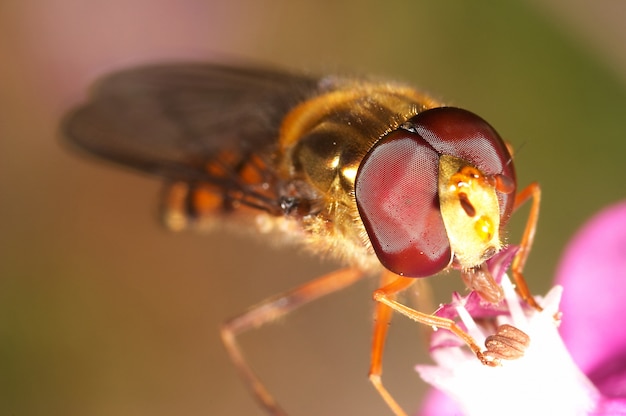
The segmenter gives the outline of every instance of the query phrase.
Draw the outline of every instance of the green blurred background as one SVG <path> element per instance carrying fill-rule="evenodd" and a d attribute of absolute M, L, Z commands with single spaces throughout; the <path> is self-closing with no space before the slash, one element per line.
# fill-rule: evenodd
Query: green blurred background
<path fill-rule="evenodd" d="M 544 1 L 476 2 L 374 1 L 242 1 L 238 2 L 118 0 L 91 3 L 77 0 L 4 0 L 0 6 L 0 357 L 0 415 L 262 415 L 229 363 L 218 339 L 217 324 L 266 297 L 336 268 L 291 249 L 275 250 L 254 239 L 219 233 L 209 235 L 171 234 L 160 228 L 155 217 L 159 182 L 77 156 L 61 145 L 56 123 L 68 107 L 81 100 L 94 78 L 115 68 L 151 61 L 232 56 L 297 70 L 370 74 L 411 82 L 448 103 L 470 109 L 487 119 L 515 147 L 519 184 L 540 180 L 544 195 L 537 240 L 525 273 L 535 294 L 545 292 L 553 278 L 561 250 L 580 224 L 600 208 L 625 197 L 626 32 L 622 23 L 626 9 L 621 1 Z M 296 415 L 380 415 L 389 413 L 367 380 L 374 280 L 369 280 L 309 306 L 278 323 L 242 336 L 242 342 L 253 364 L 285 407 Z M 398 316 L 393 322 L 385 363 L 385 383 L 409 412 L 418 409 L 426 387 L 412 370 L 415 363 L 428 361 L 418 327 Z M 448 295 L 451 285 L 460 288 L 456 274 L 435 278 L 436 293 Z M 513 223 L 510 239 L 517 242 L 525 211 Z M 596 300 L 592 294 L 580 306 Z"/>

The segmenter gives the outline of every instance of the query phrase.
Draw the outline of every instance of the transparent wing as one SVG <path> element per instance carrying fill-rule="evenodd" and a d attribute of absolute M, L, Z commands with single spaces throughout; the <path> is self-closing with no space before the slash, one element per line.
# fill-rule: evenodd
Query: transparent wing
<path fill-rule="evenodd" d="M 289 110 L 315 93 L 317 86 L 317 79 L 267 70 L 201 63 L 189 63 L 140 67 L 112 74 L 100 81 L 89 101 L 69 114 L 64 120 L 63 131 L 71 143 L 99 157 L 169 179 L 193 182 L 207 182 L 232 191 L 250 192 L 237 176 L 237 168 L 254 154 L 262 158 L 269 157 L 275 148 L 281 121 Z M 216 164 L 220 166 L 219 175 L 214 174 Z"/>

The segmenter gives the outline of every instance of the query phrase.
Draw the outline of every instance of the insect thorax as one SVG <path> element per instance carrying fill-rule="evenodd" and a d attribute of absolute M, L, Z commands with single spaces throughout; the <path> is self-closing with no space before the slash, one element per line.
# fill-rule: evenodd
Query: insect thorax
<path fill-rule="evenodd" d="M 364 257 L 373 257 L 371 247 L 358 212 L 354 195 L 356 173 L 365 155 L 380 138 L 389 132 L 396 129 L 408 119 L 423 110 L 438 105 L 434 101 L 408 88 L 390 84 L 364 84 L 358 85 L 346 85 L 303 102 L 289 113 L 282 124 L 279 145 L 279 176 L 295 181 L 302 181 L 314 190 L 315 200 L 310 203 L 312 215 L 304 218 L 303 223 L 310 238 L 317 246 L 321 244 L 336 257 L 344 259 L 351 263 L 363 263 Z"/>

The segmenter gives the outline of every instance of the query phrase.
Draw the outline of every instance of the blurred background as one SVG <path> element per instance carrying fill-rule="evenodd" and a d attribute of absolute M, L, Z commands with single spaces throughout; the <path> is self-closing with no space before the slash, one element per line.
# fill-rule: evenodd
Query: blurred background
<path fill-rule="evenodd" d="M 159 227 L 156 214 L 159 181 L 78 156 L 61 144 L 57 122 L 69 107 L 84 99 L 88 86 L 97 77 L 117 68 L 148 62 L 233 56 L 293 70 L 374 75 L 410 82 L 448 103 L 472 110 L 488 120 L 515 148 L 519 185 L 538 179 L 544 190 L 539 230 L 525 273 L 535 294 L 549 288 L 561 252 L 573 232 L 593 213 L 625 196 L 626 112 L 626 4 L 617 0 L 588 2 L 567 0 L 490 2 L 326 1 L 304 2 L 279 1 L 123 0 L 88 2 L 76 0 L 2 0 L 0 16 L 0 415 L 263 415 L 229 363 L 218 338 L 218 324 L 264 298 L 338 267 L 290 249 L 273 250 L 261 241 L 228 234 L 172 234 Z M 367 380 L 374 280 L 369 280 L 306 307 L 281 322 L 241 336 L 241 342 L 255 368 L 288 411 L 295 415 L 379 415 L 390 414 Z M 429 361 L 419 327 L 398 316 L 392 324 L 385 362 L 384 381 L 408 412 L 418 411 L 426 387 L 414 372 L 413 365 Z M 438 303 L 447 299 L 452 287 L 461 289 L 457 275 L 453 273 L 433 279 Z M 522 210 L 511 227 L 510 242 L 518 241 L 527 210 Z"/>

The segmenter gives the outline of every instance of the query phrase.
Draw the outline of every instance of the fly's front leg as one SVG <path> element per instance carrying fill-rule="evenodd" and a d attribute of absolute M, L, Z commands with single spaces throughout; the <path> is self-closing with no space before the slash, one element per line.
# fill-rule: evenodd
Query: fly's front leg
<path fill-rule="evenodd" d="M 398 416 L 407 416 L 404 411 L 382 383 L 382 362 L 387 334 L 393 311 L 391 307 L 377 299 L 376 292 L 384 291 L 386 296 L 391 299 L 395 299 L 395 295 L 409 287 L 416 279 L 396 279 L 396 275 L 386 270 L 381 277 L 381 283 L 382 289 L 377 290 L 374 294 L 374 299 L 378 301 L 376 305 L 373 336 L 372 341 L 370 368 L 368 376 L 370 381 L 388 406 Z"/>
<path fill-rule="evenodd" d="M 240 315 L 224 323 L 221 327 L 221 337 L 227 352 L 236 368 L 259 402 L 271 414 L 277 416 L 285 416 L 286 414 L 266 388 L 263 383 L 251 368 L 244 356 L 237 340 L 238 335 L 251 329 L 259 327 L 280 317 L 285 315 L 303 305 L 326 295 L 340 290 L 359 280 L 364 275 L 361 271 L 352 267 L 327 274 L 293 289 L 268 299 L 257 305 Z"/>
<path fill-rule="evenodd" d="M 406 306 L 396 301 L 396 295 L 411 286 L 417 279 L 402 277 L 386 270 L 383 275 L 382 287 L 374 292 L 373 297 L 377 302 L 369 376 L 370 380 L 383 399 L 396 416 L 406 416 L 405 412 L 384 386 L 382 382 L 382 360 L 388 325 L 393 311 L 397 312 L 419 323 L 432 327 L 449 330 L 463 340 L 484 365 L 493 366 L 499 365 L 501 357 L 510 358 L 496 349 L 501 346 L 500 340 L 507 336 L 497 333 L 501 338 L 492 338 L 490 342 L 496 347 L 487 347 L 484 351 L 469 334 L 464 331 L 452 320 L 420 312 Z"/>
<path fill-rule="evenodd" d="M 541 194 L 541 189 L 539 183 L 532 183 L 517 194 L 514 206 L 514 210 L 516 210 L 529 199 L 532 198 L 530 211 L 520 245 L 520 248 L 513 260 L 511 267 L 514 282 L 516 286 L 516 290 L 522 299 L 530 306 L 539 311 L 543 310 L 537 303 L 529 289 L 523 274 L 523 270 L 533 242 L 538 222 Z"/>

